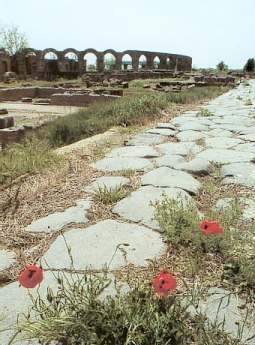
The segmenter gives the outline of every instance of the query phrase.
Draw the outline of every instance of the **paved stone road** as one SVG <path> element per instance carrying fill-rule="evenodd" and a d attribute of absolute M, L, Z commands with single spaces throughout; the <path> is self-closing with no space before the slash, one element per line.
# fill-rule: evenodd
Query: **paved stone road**
<path fill-rule="evenodd" d="M 103 159 L 93 164 L 94 168 L 105 172 L 105 177 L 98 178 L 90 186 L 84 186 L 88 199 L 77 200 L 76 205 L 65 210 L 34 221 L 25 230 L 32 232 L 55 232 L 71 223 L 84 224 L 84 228 L 74 228 L 67 231 L 65 237 L 73 256 L 73 264 L 76 269 L 83 269 L 89 266 L 98 269 L 110 261 L 117 245 L 121 243 L 129 243 L 125 249 L 127 253 L 127 261 L 137 265 L 146 265 L 147 259 L 159 258 L 166 249 L 160 233 L 158 224 L 153 218 L 153 208 L 150 201 L 161 200 L 163 192 L 174 199 L 179 195 L 185 200 L 199 193 L 201 186 L 196 176 L 209 172 L 211 161 L 221 165 L 220 173 L 224 184 L 233 183 L 255 188 L 255 105 L 245 105 L 248 98 L 255 102 L 255 82 L 251 80 L 249 86 L 241 85 L 212 101 L 204 108 L 214 114 L 210 116 L 201 116 L 198 112 L 192 111 L 187 112 L 167 123 L 159 123 L 156 127 L 134 136 L 125 147 L 114 149 Z M 130 179 L 120 176 L 107 176 L 109 173 L 129 169 L 139 170 L 144 172 L 141 178 L 141 186 L 129 196 L 121 200 L 112 208 L 112 212 L 120 216 L 120 221 L 109 219 L 88 227 L 86 215 L 92 204 L 91 196 L 97 187 L 105 185 L 109 187 L 128 184 Z M 0 307 L 7 317 L 5 322 L 10 323 L 14 321 L 18 313 L 25 312 L 31 303 L 26 291 L 15 282 L 0 288 Z M 54 269 L 62 269 L 70 267 L 70 259 L 62 236 L 58 236 L 42 259 L 42 265 L 46 263 Z M 236 335 L 238 330 L 236 322 L 240 322 L 242 316 L 238 308 L 238 302 L 233 296 L 219 313 L 218 320 L 226 319 L 225 329 Z M 219 303 L 217 296 L 223 297 L 229 293 L 222 289 L 216 288 L 209 291 L 214 293 L 201 307 L 211 320 L 215 319 Z M 0 270 L 8 268 L 15 260 L 15 253 L 0 250 Z M 247 200 L 242 217 L 249 220 L 254 218 L 255 198 Z M 118 252 L 111 263 L 110 268 L 118 268 L 126 264 L 122 254 Z M 47 285 L 54 287 L 54 280 L 51 274 L 47 272 L 44 282 L 40 288 L 40 293 L 45 294 Z M 1 345 L 5 345 L 10 332 L 0 333 Z M 216 207 L 224 207 L 230 200 L 219 200 Z M 245 326 L 244 335 L 247 339 L 251 334 L 251 329 Z M 255 344 L 254 339 L 247 342 L 247 344 Z"/>

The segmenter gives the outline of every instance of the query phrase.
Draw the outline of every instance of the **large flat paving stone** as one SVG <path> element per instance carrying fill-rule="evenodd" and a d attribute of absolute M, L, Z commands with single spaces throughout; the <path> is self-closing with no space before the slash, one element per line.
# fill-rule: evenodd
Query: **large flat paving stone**
<path fill-rule="evenodd" d="M 156 134 L 146 133 L 143 133 L 139 134 L 130 139 L 127 143 L 128 146 L 149 145 L 156 145 L 162 143 L 167 139 L 165 138 L 167 137 Z"/>
<path fill-rule="evenodd" d="M 62 212 L 57 212 L 44 217 L 32 222 L 31 224 L 27 226 L 25 230 L 31 232 L 44 232 L 49 233 L 57 231 L 61 229 L 65 226 L 72 223 L 85 223 L 89 220 L 86 217 L 86 211 L 90 208 L 91 204 L 90 200 L 81 200 L 76 202 L 76 206 L 68 208 Z"/>
<path fill-rule="evenodd" d="M 112 171 L 131 170 L 138 170 L 142 171 L 153 168 L 152 164 L 148 159 L 136 157 L 107 157 L 92 164 L 92 167 L 98 170 L 105 171 Z"/>
<path fill-rule="evenodd" d="M 207 134 L 208 136 L 213 137 L 232 137 L 233 135 L 234 134 L 230 131 L 222 129 L 213 129 L 207 132 Z"/>
<path fill-rule="evenodd" d="M 177 170 L 181 170 L 197 175 L 204 175 L 209 174 L 211 165 L 211 163 L 207 160 L 200 158 L 195 158 L 191 160 L 190 161 L 177 163 L 173 168 Z"/>
<path fill-rule="evenodd" d="M 131 157 L 150 158 L 157 157 L 160 155 L 153 147 L 149 146 L 124 146 L 126 147 L 117 148 L 113 150 L 105 156 L 108 157 L 116 157 L 114 158 L 121 157 Z"/>
<path fill-rule="evenodd" d="M 255 143 L 246 143 L 238 145 L 235 148 L 235 150 L 239 151 L 243 151 L 255 153 Z"/>
<path fill-rule="evenodd" d="M 238 151 L 231 149 L 214 149 L 210 148 L 198 153 L 197 158 L 201 158 L 215 163 L 222 164 L 226 164 L 238 162 L 249 162 L 255 160 L 255 154 L 250 152 L 246 152 Z"/>
<path fill-rule="evenodd" d="M 128 184 L 129 183 L 129 179 L 121 176 L 103 176 L 96 179 L 89 185 L 85 187 L 84 191 L 88 192 L 89 193 L 93 193 L 97 191 L 98 189 L 103 188 L 112 189 L 120 187 Z"/>
<path fill-rule="evenodd" d="M 242 125 L 234 124 L 214 124 L 216 125 L 212 125 L 211 124 L 210 129 L 217 129 L 230 131 L 235 133 L 239 133 L 246 129 L 246 127 Z"/>
<path fill-rule="evenodd" d="M 174 136 L 176 133 L 176 131 L 168 128 L 153 128 L 148 130 L 147 129 L 147 133 L 155 134 L 165 136 Z"/>
<path fill-rule="evenodd" d="M 142 185 L 152 185 L 156 187 L 165 187 L 180 188 L 184 190 L 193 194 L 197 194 L 201 186 L 200 182 L 198 181 L 191 175 L 186 172 L 172 169 L 167 167 L 160 167 L 149 172 L 142 176 L 141 181 Z"/>
<path fill-rule="evenodd" d="M 192 130 L 185 130 L 187 131 L 182 131 L 177 134 L 176 136 L 179 141 L 184 142 L 195 141 L 200 139 L 208 137 L 206 136 L 208 135 L 203 132 L 196 131 Z"/>
<path fill-rule="evenodd" d="M 222 137 L 219 139 L 218 137 L 214 138 L 208 138 L 208 136 L 205 140 L 205 143 L 206 147 L 214 148 L 218 149 L 227 149 L 232 148 L 238 145 L 239 144 L 243 143 L 243 141 L 239 139 L 226 137 Z"/>
<path fill-rule="evenodd" d="M 0 249 L 0 271 L 3 270 L 8 269 L 11 265 L 15 263 L 16 259 L 16 254 L 13 252 L 8 250 L 2 249 Z"/>
<path fill-rule="evenodd" d="M 255 133 L 251 133 L 253 134 L 248 134 L 240 136 L 240 138 L 246 141 L 248 141 L 255 142 Z"/>
<path fill-rule="evenodd" d="M 210 118 L 196 117 L 198 112 L 193 113 L 194 116 L 190 116 L 192 115 L 187 113 L 187 116 L 182 115 L 174 118 L 174 119 L 171 120 L 171 124 L 172 124 L 177 127 L 181 127 L 188 124 L 188 126 L 192 125 L 193 127 L 193 123 L 195 126 L 196 124 L 201 125 L 207 126 L 212 124 L 213 123 Z M 193 128 L 189 128 L 187 129 L 191 129 Z M 202 130 L 204 129 L 199 129 Z"/>
<path fill-rule="evenodd" d="M 186 142 L 181 142 L 177 143 L 164 143 L 156 146 L 157 149 L 161 152 L 168 155 L 184 155 L 182 156 L 192 155 L 196 154 L 202 150 L 202 148 L 194 143 Z"/>
<path fill-rule="evenodd" d="M 251 163 L 237 163 L 233 164 L 230 164 L 222 167 L 221 170 L 221 176 L 224 177 L 223 183 L 227 184 L 231 183 L 243 185 L 249 187 L 255 187 L 255 165 Z"/>
<path fill-rule="evenodd" d="M 65 239 L 71 251 L 73 262 L 73 268 L 81 270 L 90 267 L 96 269 L 102 269 L 103 266 L 110 264 L 110 269 L 116 269 L 126 265 L 122 252 L 118 250 L 113 258 L 117 246 L 124 243 L 129 245 L 123 247 L 126 252 L 127 262 L 136 265 L 147 265 L 147 260 L 159 257 L 163 254 L 166 248 L 159 233 L 152 230 L 136 224 L 124 223 L 109 219 L 100 222 L 85 229 L 74 229 L 65 233 Z M 63 236 L 59 236 L 52 244 L 48 251 L 44 255 L 42 262 L 46 261 L 49 266 L 56 269 L 70 268 L 71 264 L 70 259 Z"/>
<path fill-rule="evenodd" d="M 245 301 L 240 299 L 232 293 L 222 288 L 215 287 L 217 288 L 210 288 L 208 292 L 208 297 L 206 300 L 199 302 L 199 311 L 205 315 L 206 315 L 210 322 L 220 325 L 224 324 L 224 329 L 226 332 L 231 334 L 233 338 L 238 338 L 240 327 L 243 327 L 242 339 L 246 345 L 255 345 L 255 338 L 248 340 L 250 337 L 254 336 L 255 325 L 250 318 L 248 320 L 250 324 L 244 323 L 246 315 L 246 310 L 242 310 L 241 306 L 245 304 Z"/>
<path fill-rule="evenodd" d="M 173 168 L 176 167 L 177 164 L 181 163 L 185 163 L 186 161 L 183 156 L 179 155 L 163 155 L 163 156 L 156 159 L 155 158 L 155 163 L 157 167 L 165 166 Z"/>
<path fill-rule="evenodd" d="M 187 200 L 191 200 L 191 196 L 186 192 L 181 189 L 177 188 L 158 188 L 151 186 L 144 186 L 135 191 L 128 197 L 120 201 L 113 207 L 112 211 L 125 219 L 135 222 L 140 222 L 145 225 L 157 230 L 160 230 L 159 224 L 155 221 L 154 217 L 155 207 L 152 205 L 157 201 L 163 200 L 164 195 L 174 200 L 179 199 L 186 203 Z"/>
<path fill-rule="evenodd" d="M 184 131 L 188 130 L 201 131 L 206 131 L 208 130 L 208 126 L 202 124 L 198 122 L 193 121 L 191 122 L 187 122 L 181 125 L 180 124 L 179 130 Z"/>

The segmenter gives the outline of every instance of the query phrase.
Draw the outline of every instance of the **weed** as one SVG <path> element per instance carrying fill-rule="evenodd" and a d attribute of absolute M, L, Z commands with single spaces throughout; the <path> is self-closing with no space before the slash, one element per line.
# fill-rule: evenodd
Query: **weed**
<path fill-rule="evenodd" d="M 131 178 L 135 176 L 137 172 L 136 170 L 130 169 L 123 169 L 125 170 L 117 171 L 116 174 L 118 176 L 120 175 L 127 178 Z"/>
<path fill-rule="evenodd" d="M 209 171 L 210 171 L 210 175 L 216 179 L 220 178 L 221 174 L 221 164 L 216 163 L 214 162 L 210 162 L 210 166 Z"/>
<path fill-rule="evenodd" d="M 51 165 L 54 165 L 61 162 L 61 158 L 54 153 L 49 147 L 45 141 L 40 141 L 34 137 L 32 138 L 27 138 L 23 143 L 15 144 L 4 150 L 0 154 L 0 184 L 12 181 L 14 179 L 17 177 L 27 173 L 33 173 Z"/>
<path fill-rule="evenodd" d="M 205 180 L 205 182 L 203 184 L 203 190 L 207 193 L 211 194 L 216 193 L 219 187 L 218 186 L 214 180 L 213 181 L 209 179 L 210 180 Z"/>
<path fill-rule="evenodd" d="M 208 211 L 204 216 L 205 219 L 217 221 L 220 223 L 224 230 L 223 235 L 217 236 L 207 236 L 203 235 L 199 228 L 200 218 L 196 206 L 192 200 L 183 200 L 179 198 L 175 200 L 164 196 L 163 200 L 155 204 L 155 219 L 159 224 L 162 231 L 168 242 L 175 246 L 181 245 L 194 247 L 195 251 L 218 252 L 223 255 L 227 255 L 231 249 L 234 242 L 238 237 L 236 230 L 236 226 L 241 214 L 241 210 L 237 201 L 233 201 L 228 208 L 223 211 L 213 210 Z"/>
<path fill-rule="evenodd" d="M 128 192 L 128 191 L 121 186 L 113 187 L 115 188 L 108 188 L 105 186 L 103 187 L 98 187 L 94 194 L 94 199 L 98 202 L 100 202 L 106 205 L 113 204 L 127 196 Z"/>
<path fill-rule="evenodd" d="M 250 106 L 254 104 L 252 102 L 251 99 L 247 99 L 244 104 L 246 106 Z"/>
<path fill-rule="evenodd" d="M 164 196 L 163 200 L 154 204 L 155 210 L 155 219 L 159 224 L 162 231 L 168 242 L 169 242 L 175 245 L 187 245 L 192 242 L 193 234 L 194 230 L 197 229 L 199 222 L 199 218 L 197 208 L 195 204 L 192 200 L 183 200 L 179 197 L 178 199 L 172 199 Z"/>
<path fill-rule="evenodd" d="M 213 116 L 214 114 L 214 113 L 205 108 L 202 108 L 198 114 L 198 116 L 205 117 Z"/>
<path fill-rule="evenodd" d="M 204 139 L 203 137 L 198 139 L 194 142 L 199 146 L 201 146 L 205 148 L 206 146 L 205 138 Z"/>
<path fill-rule="evenodd" d="M 197 312 L 192 317 L 188 312 L 188 308 L 194 304 L 185 296 L 172 295 L 165 298 L 157 298 L 148 283 L 139 283 L 125 295 L 117 288 L 116 297 L 102 295 L 111 282 L 107 276 L 75 275 L 68 279 L 66 275 L 59 274 L 56 278 L 58 283 L 58 288 L 56 294 L 49 288 L 46 301 L 39 296 L 34 302 L 33 311 L 36 315 L 35 319 L 28 316 L 24 322 L 18 322 L 17 333 L 23 334 L 23 339 L 30 341 L 34 339 L 45 345 L 52 342 L 62 345 L 70 344 L 91 345 L 95 344 L 102 345 L 129 345 L 136 344 L 140 345 L 151 344 L 168 345 L 166 344 L 184 345 L 194 343 L 198 345 L 230 345 L 239 344 L 222 331 L 220 327 L 213 325 Z"/>

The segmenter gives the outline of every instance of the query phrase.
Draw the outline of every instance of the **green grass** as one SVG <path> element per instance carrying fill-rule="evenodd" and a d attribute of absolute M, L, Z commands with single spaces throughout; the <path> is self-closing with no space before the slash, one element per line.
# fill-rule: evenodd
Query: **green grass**
<path fill-rule="evenodd" d="M 86 138 L 96 134 L 104 132 L 113 126 L 126 126 L 143 125 L 148 121 L 153 120 L 159 117 L 161 111 L 173 104 L 187 104 L 206 99 L 213 98 L 227 90 L 226 88 L 210 87 L 205 88 L 196 88 L 180 93 L 163 93 L 165 94 L 152 93 L 140 96 L 124 97 L 111 103 L 101 104 L 95 104 L 81 110 L 75 114 L 71 114 L 65 117 L 59 118 L 46 126 L 39 134 L 47 139 L 51 146 L 55 147 L 72 143 L 78 140 Z"/>
<path fill-rule="evenodd" d="M 0 155 L 0 184 L 8 183 L 18 177 L 28 173 L 34 173 L 39 171 L 46 167 L 51 165 L 55 166 L 56 164 L 61 162 L 61 160 L 51 149 L 45 141 L 40 141 L 33 137 L 29 139 L 26 139 L 23 143 L 19 144 L 18 143 L 14 144 L 7 149 L 2 151 Z"/>
<path fill-rule="evenodd" d="M 121 186 L 118 186 L 114 188 L 108 188 L 105 186 L 103 187 L 97 187 L 99 188 L 95 191 L 94 196 L 95 201 L 100 202 L 106 205 L 110 205 L 113 204 L 127 196 L 128 192 L 128 191 Z"/>
<path fill-rule="evenodd" d="M 94 104 L 75 113 L 59 118 L 45 126 L 37 132 L 37 139 L 30 137 L 24 141 L 0 153 L 0 184 L 4 183 L 26 173 L 37 171 L 43 168 L 54 164 L 57 160 L 51 149 L 70 144 L 79 140 L 104 132 L 114 126 L 121 126 L 126 127 L 143 125 L 153 120 L 158 119 L 162 110 L 172 106 L 170 104 L 187 104 L 215 97 L 227 90 L 227 88 L 211 87 L 195 88 L 181 93 L 168 93 L 164 94 L 152 93 L 140 96 L 124 97 L 110 103 L 106 103 Z"/>
<path fill-rule="evenodd" d="M 158 298 L 147 282 L 139 282 L 128 292 L 124 294 L 120 292 L 117 284 L 117 294 L 113 297 L 102 298 L 101 295 L 110 282 L 107 276 L 103 277 L 88 275 L 74 275 L 70 278 L 59 274 L 57 278 L 59 287 L 55 293 L 49 288 L 46 301 L 39 297 L 34 301 L 33 316 L 36 312 L 36 317 L 28 318 L 26 322 L 19 323 L 17 329 L 17 336 L 21 330 L 24 338 L 30 341 L 34 339 L 45 345 L 52 342 L 61 345 L 73 344 L 86 345 L 155 345 L 185 345 L 189 344 L 204 345 L 235 345 L 242 344 L 237 340 L 232 339 L 222 331 L 221 326 L 211 325 L 196 309 L 192 317 L 188 312 L 188 308 L 194 305 L 194 297 L 190 291 L 184 296 L 173 293 L 168 297 Z"/>

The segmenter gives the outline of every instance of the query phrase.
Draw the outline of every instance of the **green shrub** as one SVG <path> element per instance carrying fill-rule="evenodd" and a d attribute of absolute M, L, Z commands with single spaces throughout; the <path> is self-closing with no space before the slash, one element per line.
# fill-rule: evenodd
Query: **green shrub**
<path fill-rule="evenodd" d="M 199 225 L 201 221 L 197 208 L 193 200 L 172 199 L 165 196 L 161 201 L 154 204 L 155 208 L 155 219 L 159 224 L 162 231 L 168 242 L 176 246 L 183 245 L 192 247 L 198 251 L 214 252 L 218 252 L 224 255 L 228 255 L 232 248 L 234 241 L 239 239 L 239 234 L 236 230 L 236 226 L 241 214 L 240 206 L 236 201 L 232 202 L 226 210 L 222 211 L 211 210 L 204 215 L 204 219 L 218 221 L 225 231 L 222 235 L 213 235 L 207 236 L 203 235 L 199 228 Z"/>

